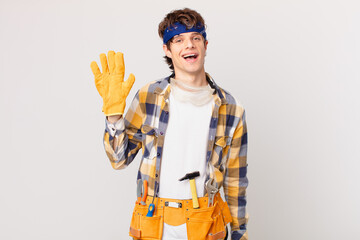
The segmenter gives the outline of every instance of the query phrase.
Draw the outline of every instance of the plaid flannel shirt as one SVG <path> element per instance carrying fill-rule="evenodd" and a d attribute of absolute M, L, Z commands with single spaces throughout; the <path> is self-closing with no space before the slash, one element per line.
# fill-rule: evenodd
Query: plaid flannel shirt
<path fill-rule="evenodd" d="M 104 136 L 104 147 L 113 169 L 122 169 L 131 163 L 140 149 L 142 150 L 142 157 L 137 178 L 149 181 L 148 194 L 152 196 L 157 195 L 159 190 L 158 186 L 160 178 L 162 153 L 169 116 L 169 98 L 170 90 L 169 77 L 149 83 L 137 92 L 127 112 L 125 117 L 113 124 L 107 121 Z M 246 189 L 248 185 L 247 172 L 247 131 L 244 108 L 227 92 L 217 86 L 208 74 L 206 79 L 214 90 L 214 105 L 209 130 L 206 159 L 204 159 L 212 169 L 206 179 L 214 178 L 219 188 L 223 185 L 226 200 L 229 206 L 232 217 L 231 230 L 231 240 L 248 240 L 246 226 L 248 218 L 245 211 L 246 203 Z"/>

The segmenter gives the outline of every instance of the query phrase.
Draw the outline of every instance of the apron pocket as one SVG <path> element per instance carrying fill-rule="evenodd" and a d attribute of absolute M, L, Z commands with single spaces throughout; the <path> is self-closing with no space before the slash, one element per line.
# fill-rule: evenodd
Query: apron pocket
<path fill-rule="evenodd" d="M 225 225 L 224 223 L 222 214 L 218 214 L 218 215 L 214 217 L 214 220 L 210 230 L 207 237 L 207 240 L 214 240 L 223 239 L 225 236 L 226 235 L 225 230 Z"/>
<path fill-rule="evenodd" d="M 186 219 L 188 238 L 190 240 L 206 240 L 206 237 L 212 224 L 213 224 L 213 220 L 212 215 L 214 210 L 214 206 L 210 207 L 208 207 L 197 209 L 191 209 L 187 214 L 187 219 Z"/>
<path fill-rule="evenodd" d="M 160 240 L 161 238 L 163 227 L 163 218 L 160 216 L 155 216 L 151 217 L 141 216 L 140 221 L 141 238 L 149 238 L 153 239 Z"/>
<path fill-rule="evenodd" d="M 223 218 L 225 225 L 226 225 L 231 222 L 232 222 L 232 218 L 229 207 L 227 203 L 228 202 L 223 202 L 222 211 Z"/>
<path fill-rule="evenodd" d="M 146 208 L 136 204 L 134 208 L 130 225 L 130 230 L 129 235 L 136 239 L 138 239 L 141 237 L 140 220 L 141 215 L 145 214 Z"/>
<path fill-rule="evenodd" d="M 190 217 L 187 221 L 187 229 L 188 239 L 191 240 L 206 240 L 206 236 L 213 222 L 213 220 L 211 219 L 206 219 L 208 220 L 202 219 L 190 219 Z"/>
<path fill-rule="evenodd" d="M 136 239 L 145 239 L 160 240 L 162 236 L 163 226 L 163 209 L 159 208 L 155 208 L 155 213 L 153 217 L 146 217 L 148 210 L 148 205 L 144 206 L 136 204 L 134 209 L 132 218 L 130 226 L 130 230 L 129 235 Z"/>

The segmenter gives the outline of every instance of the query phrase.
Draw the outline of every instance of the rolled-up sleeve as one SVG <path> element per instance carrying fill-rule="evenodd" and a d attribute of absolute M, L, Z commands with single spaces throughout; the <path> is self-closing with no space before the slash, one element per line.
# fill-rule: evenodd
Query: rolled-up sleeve
<path fill-rule="evenodd" d="M 140 148 L 142 147 L 142 137 L 141 128 L 143 116 L 143 112 L 140 105 L 139 100 L 139 92 L 137 92 L 126 114 L 125 118 L 121 117 L 117 122 L 111 123 L 107 120 L 105 120 L 105 130 L 103 140 L 105 151 L 114 169 L 122 169 L 129 165 L 132 162 Z"/>

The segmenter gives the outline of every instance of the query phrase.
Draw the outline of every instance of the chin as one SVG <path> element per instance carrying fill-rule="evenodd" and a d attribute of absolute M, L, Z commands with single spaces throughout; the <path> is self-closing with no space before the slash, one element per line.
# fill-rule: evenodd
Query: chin
<path fill-rule="evenodd" d="M 198 72 L 202 70 L 203 68 L 203 66 L 195 65 L 189 65 L 191 66 L 186 66 L 183 68 L 185 71 L 192 72 Z"/>
<path fill-rule="evenodd" d="M 202 71 L 204 69 L 201 67 L 197 67 L 199 68 L 193 68 L 189 69 L 188 68 L 189 72 L 197 73 Z"/>

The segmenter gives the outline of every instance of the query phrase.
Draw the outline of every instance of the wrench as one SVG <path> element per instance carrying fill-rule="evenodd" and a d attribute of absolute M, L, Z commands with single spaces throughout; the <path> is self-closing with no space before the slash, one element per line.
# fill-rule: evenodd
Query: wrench
<path fill-rule="evenodd" d="M 213 179 L 209 179 L 206 183 L 206 185 L 205 186 L 208 193 L 208 207 L 209 207 L 214 204 L 214 197 L 217 192 L 218 192 L 218 188 L 216 186 L 216 181 Z"/>

